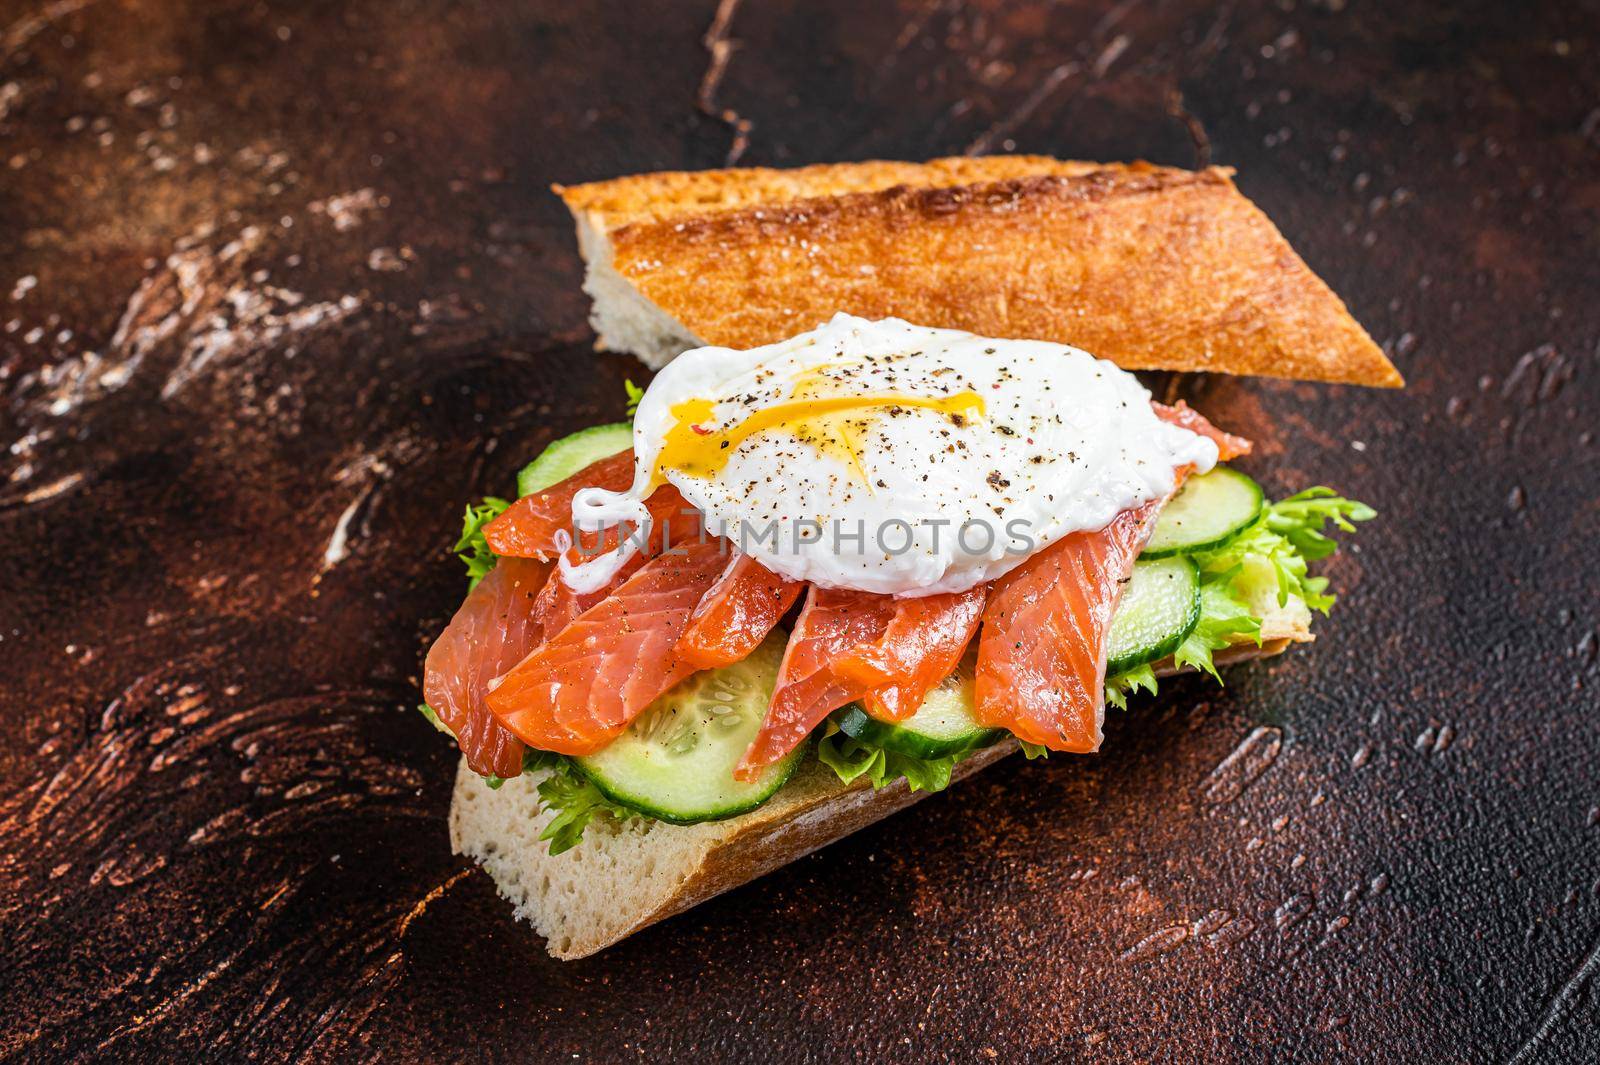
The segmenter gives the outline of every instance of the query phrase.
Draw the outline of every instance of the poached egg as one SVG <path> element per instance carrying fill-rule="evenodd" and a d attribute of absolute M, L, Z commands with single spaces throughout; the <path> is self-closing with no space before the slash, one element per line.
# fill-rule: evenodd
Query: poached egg
<path fill-rule="evenodd" d="M 1103 528 L 1121 511 L 1170 494 L 1182 465 L 1204 472 L 1217 463 L 1218 450 L 1211 440 L 1157 418 L 1148 392 L 1132 374 L 1070 346 L 1039 341 L 988 339 L 960 331 L 920 327 L 897 319 L 872 321 L 840 313 L 824 326 L 778 343 L 747 350 L 707 347 L 686 351 L 657 375 L 639 403 L 633 426 L 635 481 L 625 493 L 586 488 L 573 499 L 574 523 L 580 530 L 628 524 L 633 530 L 614 551 L 585 561 L 562 558 L 562 577 L 578 592 L 603 588 L 651 529 L 644 499 L 669 482 L 700 512 L 704 528 L 784 577 L 822 586 L 904 596 L 960 591 L 1002 575 L 1068 533 Z M 677 541 L 696 535 L 699 527 L 685 515 Z"/>

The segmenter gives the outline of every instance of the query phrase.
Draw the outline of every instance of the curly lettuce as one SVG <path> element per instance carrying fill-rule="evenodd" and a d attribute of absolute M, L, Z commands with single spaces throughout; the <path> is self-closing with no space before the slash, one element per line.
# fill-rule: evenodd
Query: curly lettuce
<path fill-rule="evenodd" d="M 549 775 L 536 786 L 542 807 L 556 814 L 538 838 L 550 844 L 550 854 L 558 855 L 581 843 L 585 829 L 596 814 L 603 814 L 620 821 L 647 815 L 609 801 L 592 782 L 576 769 L 567 756 L 529 748 L 524 754 L 522 772 L 526 774 L 540 770 L 550 770 Z M 454 732 L 439 719 L 436 712 L 424 702 L 416 708 L 436 729 L 454 738 Z M 488 788 L 498 790 L 507 779 L 490 774 L 481 777 Z"/>
<path fill-rule="evenodd" d="M 1337 598 L 1327 592 L 1328 578 L 1309 576 L 1307 563 L 1329 557 L 1339 544 L 1325 531 L 1329 525 L 1348 534 L 1356 531 L 1355 523 L 1371 520 L 1377 513 L 1364 503 L 1338 496 L 1330 489 L 1319 485 L 1267 506 L 1258 522 L 1221 548 L 1192 555 L 1201 572 L 1201 617 L 1195 629 L 1174 654 L 1174 664 L 1208 674 L 1221 684 L 1212 653 L 1240 642 L 1241 635 L 1258 643 L 1263 611 L 1274 605 L 1281 610 L 1297 603 L 1327 615 Z M 1109 703 L 1125 709 L 1128 696 L 1137 692 L 1156 693 L 1157 679 L 1149 664 L 1107 679 L 1106 694 Z"/>
<path fill-rule="evenodd" d="M 485 497 L 479 504 L 466 506 L 464 514 L 462 533 L 452 549 L 466 566 L 469 582 L 469 592 L 493 569 L 497 558 L 487 544 L 483 528 L 511 506 L 510 501 L 496 497 Z"/>
<path fill-rule="evenodd" d="M 875 790 L 904 778 L 911 791 L 940 791 L 948 786 L 954 766 L 965 755 L 952 755 L 937 759 L 919 759 L 884 749 L 846 735 L 829 721 L 827 732 L 817 745 L 817 754 L 820 761 L 834 771 L 842 783 L 850 783 L 863 776 L 867 776 Z"/>
<path fill-rule="evenodd" d="M 556 814 L 537 838 L 550 844 L 549 854 L 558 855 L 582 843 L 584 831 L 595 815 L 604 815 L 620 821 L 647 816 L 638 811 L 612 802 L 563 755 L 530 750 L 524 758 L 524 774 L 546 768 L 551 773 L 536 786 L 542 807 Z"/>
<path fill-rule="evenodd" d="M 975 753 L 976 749 L 935 759 L 915 758 L 848 736 L 830 720 L 816 750 L 818 759 L 832 770 L 842 783 L 848 784 L 865 775 L 876 790 L 904 778 L 910 790 L 936 792 L 948 788 L 955 765 Z M 1049 749 L 1020 740 L 1023 752 L 1029 760 L 1049 757 Z"/>
<path fill-rule="evenodd" d="M 582 843 L 584 831 L 594 816 L 602 814 L 620 821 L 647 815 L 608 800 L 598 788 L 574 766 L 570 758 L 551 752 L 529 749 L 524 754 L 522 770 L 524 775 L 546 769 L 550 773 L 535 786 L 542 808 L 556 813 L 538 838 L 550 844 L 549 853 L 556 856 Z M 506 778 L 486 774 L 482 779 L 489 788 L 499 790 Z M 437 722 L 425 705 L 424 714 Z"/>

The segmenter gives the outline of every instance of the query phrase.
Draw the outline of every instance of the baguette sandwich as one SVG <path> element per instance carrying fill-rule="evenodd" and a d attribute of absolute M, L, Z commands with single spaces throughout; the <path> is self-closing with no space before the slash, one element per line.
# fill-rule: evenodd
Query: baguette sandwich
<path fill-rule="evenodd" d="M 469 506 L 457 551 L 468 565 L 470 593 L 427 656 L 423 713 L 463 750 L 449 821 L 453 849 L 477 860 L 558 958 L 579 958 L 850 833 L 1019 749 L 1031 757 L 1098 750 L 1104 711 L 1178 670 L 1207 671 L 1311 640 L 1311 617 L 1334 600 L 1309 567 L 1372 510 L 1320 487 L 1271 503 L 1252 479 L 1226 463 L 1251 447 L 1184 405 L 1157 404 L 1127 369 L 1196 369 L 1394 386 L 1401 378 L 1369 337 L 1222 173 L 1005 158 L 650 175 L 561 190 L 577 220 L 600 341 L 665 368 L 631 400 L 631 421 L 592 427 L 550 444 L 519 473 L 516 497 Z"/>

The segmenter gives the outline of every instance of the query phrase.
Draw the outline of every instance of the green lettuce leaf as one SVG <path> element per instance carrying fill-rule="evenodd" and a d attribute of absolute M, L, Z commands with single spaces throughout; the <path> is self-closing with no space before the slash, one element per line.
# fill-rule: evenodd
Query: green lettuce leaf
<path fill-rule="evenodd" d="M 547 769 L 555 770 L 564 768 L 569 764 L 566 756 L 557 753 L 527 748 L 524 753 L 522 769 L 524 773 Z"/>
<path fill-rule="evenodd" d="M 1277 583 L 1277 603 L 1281 608 L 1298 596 L 1309 608 L 1327 614 L 1337 598 L 1327 592 L 1328 578 L 1308 575 L 1308 562 L 1324 559 L 1337 551 L 1337 542 L 1323 531 L 1330 522 L 1338 531 L 1355 532 L 1355 522 L 1371 520 L 1377 513 L 1368 505 L 1335 495 L 1331 489 L 1316 486 L 1267 507 L 1259 523 L 1219 550 L 1194 556 L 1206 574 L 1226 574 L 1235 593 L 1248 599 L 1244 585 L 1252 572 L 1268 571 Z"/>
<path fill-rule="evenodd" d="M 495 566 L 496 557 L 487 545 L 483 531 L 483 527 L 510 507 L 510 501 L 496 497 L 485 497 L 479 504 L 466 506 L 463 518 L 463 530 L 453 550 L 466 566 L 469 579 L 469 592 Z"/>
<path fill-rule="evenodd" d="M 1247 635 L 1259 646 L 1260 621 L 1252 615 L 1249 606 L 1234 592 L 1229 574 L 1212 575 L 1208 573 L 1201 582 L 1201 616 L 1195 628 L 1174 653 L 1174 662 L 1179 668 L 1188 667 L 1208 674 L 1221 683 L 1213 658 L 1213 652 L 1239 642 L 1236 636 Z M 1151 673 L 1150 688 L 1154 691 L 1155 681 Z"/>
<path fill-rule="evenodd" d="M 644 395 L 644 390 L 629 379 L 624 382 L 626 397 L 626 414 L 630 418 L 636 414 L 638 406 Z"/>
<path fill-rule="evenodd" d="M 549 853 L 556 856 L 580 844 L 585 829 L 596 814 L 604 814 L 620 821 L 645 816 L 637 811 L 609 802 L 596 786 L 573 767 L 569 759 L 546 752 L 530 751 L 524 763 L 524 773 L 547 767 L 553 771 L 536 786 L 542 806 L 556 814 L 538 838 L 550 843 Z"/>
<path fill-rule="evenodd" d="M 1354 522 L 1364 522 L 1376 518 L 1376 511 L 1366 504 L 1337 496 L 1331 488 L 1316 486 L 1273 504 L 1268 508 L 1265 523 L 1271 530 L 1287 539 L 1298 553 L 1308 561 L 1316 561 L 1333 554 L 1337 549 L 1337 542 L 1322 531 L 1330 522 L 1338 529 L 1347 533 L 1356 532 Z"/>
<path fill-rule="evenodd" d="M 911 791 L 941 791 L 949 785 L 952 770 L 963 755 L 953 755 L 938 759 L 918 759 L 880 748 L 845 735 L 829 722 L 828 733 L 817 745 L 818 759 L 832 769 L 841 781 L 848 784 L 865 774 L 876 790 L 904 777 Z"/>
<path fill-rule="evenodd" d="M 1153 695 L 1157 690 L 1157 679 L 1150 664 L 1146 664 L 1109 678 L 1106 683 L 1106 701 L 1124 711 L 1127 707 L 1127 695 L 1143 691 Z"/>
<path fill-rule="evenodd" d="M 1311 609 L 1327 614 L 1336 598 L 1327 592 L 1327 578 L 1309 576 L 1307 563 L 1328 557 L 1337 550 L 1337 542 L 1324 531 L 1329 524 L 1346 533 L 1357 531 L 1354 523 L 1372 519 L 1377 513 L 1365 504 L 1338 496 L 1330 489 L 1318 486 L 1268 506 L 1258 523 L 1218 550 L 1192 555 L 1201 571 L 1201 617 L 1194 630 L 1174 654 L 1174 664 L 1204 672 L 1221 683 L 1212 653 L 1239 642 L 1239 635 L 1249 636 L 1259 645 L 1260 619 L 1250 605 L 1252 584 L 1265 578 L 1275 585 L 1276 603 L 1281 609 L 1297 598 Z M 1125 710 L 1128 696 L 1136 692 L 1156 693 L 1158 680 L 1147 664 L 1106 681 L 1106 701 Z"/>
<path fill-rule="evenodd" d="M 584 830 L 595 815 L 602 813 L 620 820 L 646 816 L 636 811 L 612 803 L 574 767 L 566 756 L 550 752 L 528 749 L 523 756 L 523 774 L 549 769 L 551 774 L 536 787 L 542 805 L 558 812 L 539 838 L 550 843 L 551 855 L 559 854 L 581 843 Z M 453 732 L 439 720 L 435 711 L 425 703 L 417 708 L 435 728 L 454 738 Z M 488 787 L 497 791 L 507 779 L 493 774 L 481 776 Z"/>

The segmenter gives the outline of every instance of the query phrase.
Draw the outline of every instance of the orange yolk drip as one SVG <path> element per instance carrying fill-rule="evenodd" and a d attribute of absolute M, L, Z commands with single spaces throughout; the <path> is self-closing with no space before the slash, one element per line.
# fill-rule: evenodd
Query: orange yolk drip
<path fill-rule="evenodd" d="M 893 395 L 798 398 L 755 411 L 744 420 L 726 428 L 717 428 L 712 421 L 715 400 L 689 399 L 670 407 L 675 421 L 666 434 L 652 476 L 653 485 L 663 484 L 668 470 L 699 478 L 712 478 L 726 466 L 733 453 L 747 438 L 769 430 L 784 429 L 793 437 L 816 447 L 821 453 L 839 456 L 861 476 L 859 434 L 872 417 L 891 408 L 932 409 L 953 418 L 959 426 L 961 419 L 981 418 L 986 410 L 982 397 L 970 390 L 941 397 Z"/>

